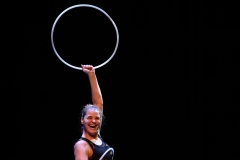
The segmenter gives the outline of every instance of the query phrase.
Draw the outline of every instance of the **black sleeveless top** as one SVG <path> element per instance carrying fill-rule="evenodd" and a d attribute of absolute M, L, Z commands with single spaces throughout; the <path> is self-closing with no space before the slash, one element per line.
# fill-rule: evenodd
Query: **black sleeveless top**
<path fill-rule="evenodd" d="M 83 137 L 80 138 L 80 140 L 84 140 L 85 141 L 90 145 L 93 151 L 93 153 L 90 159 L 91 160 L 113 160 L 114 152 L 113 148 L 112 148 L 102 140 L 102 139 L 99 135 L 99 137 L 102 141 L 102 144 L 101 145 L 97 145 L 92 142 L 89 140 Z"/>

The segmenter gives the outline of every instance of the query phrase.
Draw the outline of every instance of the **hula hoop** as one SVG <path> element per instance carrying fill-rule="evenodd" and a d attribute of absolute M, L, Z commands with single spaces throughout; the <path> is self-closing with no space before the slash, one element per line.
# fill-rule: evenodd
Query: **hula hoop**
<path fill-rule="evenodd" d="M 118 29 L 115 23 L 112 19 L 105 11 L 98 7 L 93 5 L 87 4 L 77 4 L 79 5 L 74 5 L 66 9 L 60 13 L 54 22 L 52 27 L 51 34 L 51 41 L 52 47 L 57 57 L 66 65 L 70 67 L 75 69 L 82 70 L 82 68 L 80 67 L 75 66 L 68 63 L 61 58 L 58 53 L 56 49 L 54 44 L 53 35 L 56 24 L 61 16 L 68 11 L 74 8 L 81 7 L 88 7 L 96 9 L 103 13 L 106 17 L 107 16 L 112 23 L 115 29 L 117 38 L 115 48 L 112 54 L 106 61 L 99 65 L 95 66 L 92 67 L 95 69 L 99 68 L 101 67 L 108 63 L 113 57 L 115 54 L 117 50 L 119 42 L 119 36 Z"/>
<path fill-rule="evenodd" d="M 105 151 L 103 155 L 101 156 L 99 160 L 103 160 L 102 159 L 108 152 L 108 151 L 112 150 L 113 154 L 114 153 L 114 149 L 113 148 L 109 148 L 109 149 Z"/>

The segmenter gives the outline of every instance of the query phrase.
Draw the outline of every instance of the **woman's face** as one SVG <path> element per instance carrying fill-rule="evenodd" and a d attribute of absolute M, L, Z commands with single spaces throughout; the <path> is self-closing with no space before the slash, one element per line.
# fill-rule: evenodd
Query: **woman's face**
<path fill-rule="evenodd" d="M 86 113 L 86 115 L 81 119 L 81 123 L 83 124 L 84 131 L 88 133 L 88 134 L 92 136 L 96 136 L 98 134 L 98 130 L 100 127 L 101 121 L 101 117 L 99 111 L 95 109 L 89 109 Z"/>

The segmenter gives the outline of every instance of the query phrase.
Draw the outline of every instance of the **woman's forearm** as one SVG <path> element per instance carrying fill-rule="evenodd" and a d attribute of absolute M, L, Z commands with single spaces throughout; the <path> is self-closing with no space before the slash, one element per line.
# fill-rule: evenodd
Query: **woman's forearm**
<path fill-rule="evenodd" d="M 90 84 L 91 90 L 92 99 L 92 103 L 98 107 L 99 109 L 103 111 L 103 102 L 102 95 L 98 82 L 95 72 L 92 72 L 88 74 Z"/>

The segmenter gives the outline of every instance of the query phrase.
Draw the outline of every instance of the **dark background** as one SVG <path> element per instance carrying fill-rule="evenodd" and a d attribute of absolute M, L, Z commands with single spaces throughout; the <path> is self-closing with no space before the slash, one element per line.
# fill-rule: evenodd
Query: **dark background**
<path fill-rule="evenodd" d="M 91 4 L 99 7 L 109 14 L 117 26 L 119 34 L 119 44 L 116 54 L 108 63 L 96 70 L 104 101 L 104 113 L 107 119 L 106 124 L 102 129 L 101 134 L 105 141 L 116 150 L 114 160 L 147 159 L 190 159 L 213 160 L 217 159 L 232 160 L 239 159 L 239 110 L 240 73 L 239 68 L 240 34 L 239 27 L 239 10 L 236 3 L 224 2 L 212 3 L 201 1 L 166 1 L 134 3 L 130 2 L 98 2 L 77 0 L 73 1 L 30 2 L 14 4 L 8 11 L 15 14 L 10 14 L 5 23 L 7 35 L 6 42 L 7 49 L 3 55 L 7 55 L 7 59 L 3 59 L 4 68 L 6 72 L 3 77 L 3 108 L 4 136 L 2 136 L 4 151 L 4 160 L 17 159 L 74 159 L 73 152 L 73 145 L 80 138 L 78 116 L 82 105 L 91 102 L 90 86 L 87 77 L 82 71 L 70 67 L 61 62 L 55 54 L 51 44 L 51 32 L 54 21 L 61 12 L 71 6 L 78 4 Z M 72 65 L 89 64 L 96 66 L 104 62 L 112 55 L 116 42 L 116 34 L 112 24 L 104 15 L 96 10 L 87 8 L 77 8 L 65 13 L 56 25 L 54 36 L 55 47 L 63 59 Z"/>

